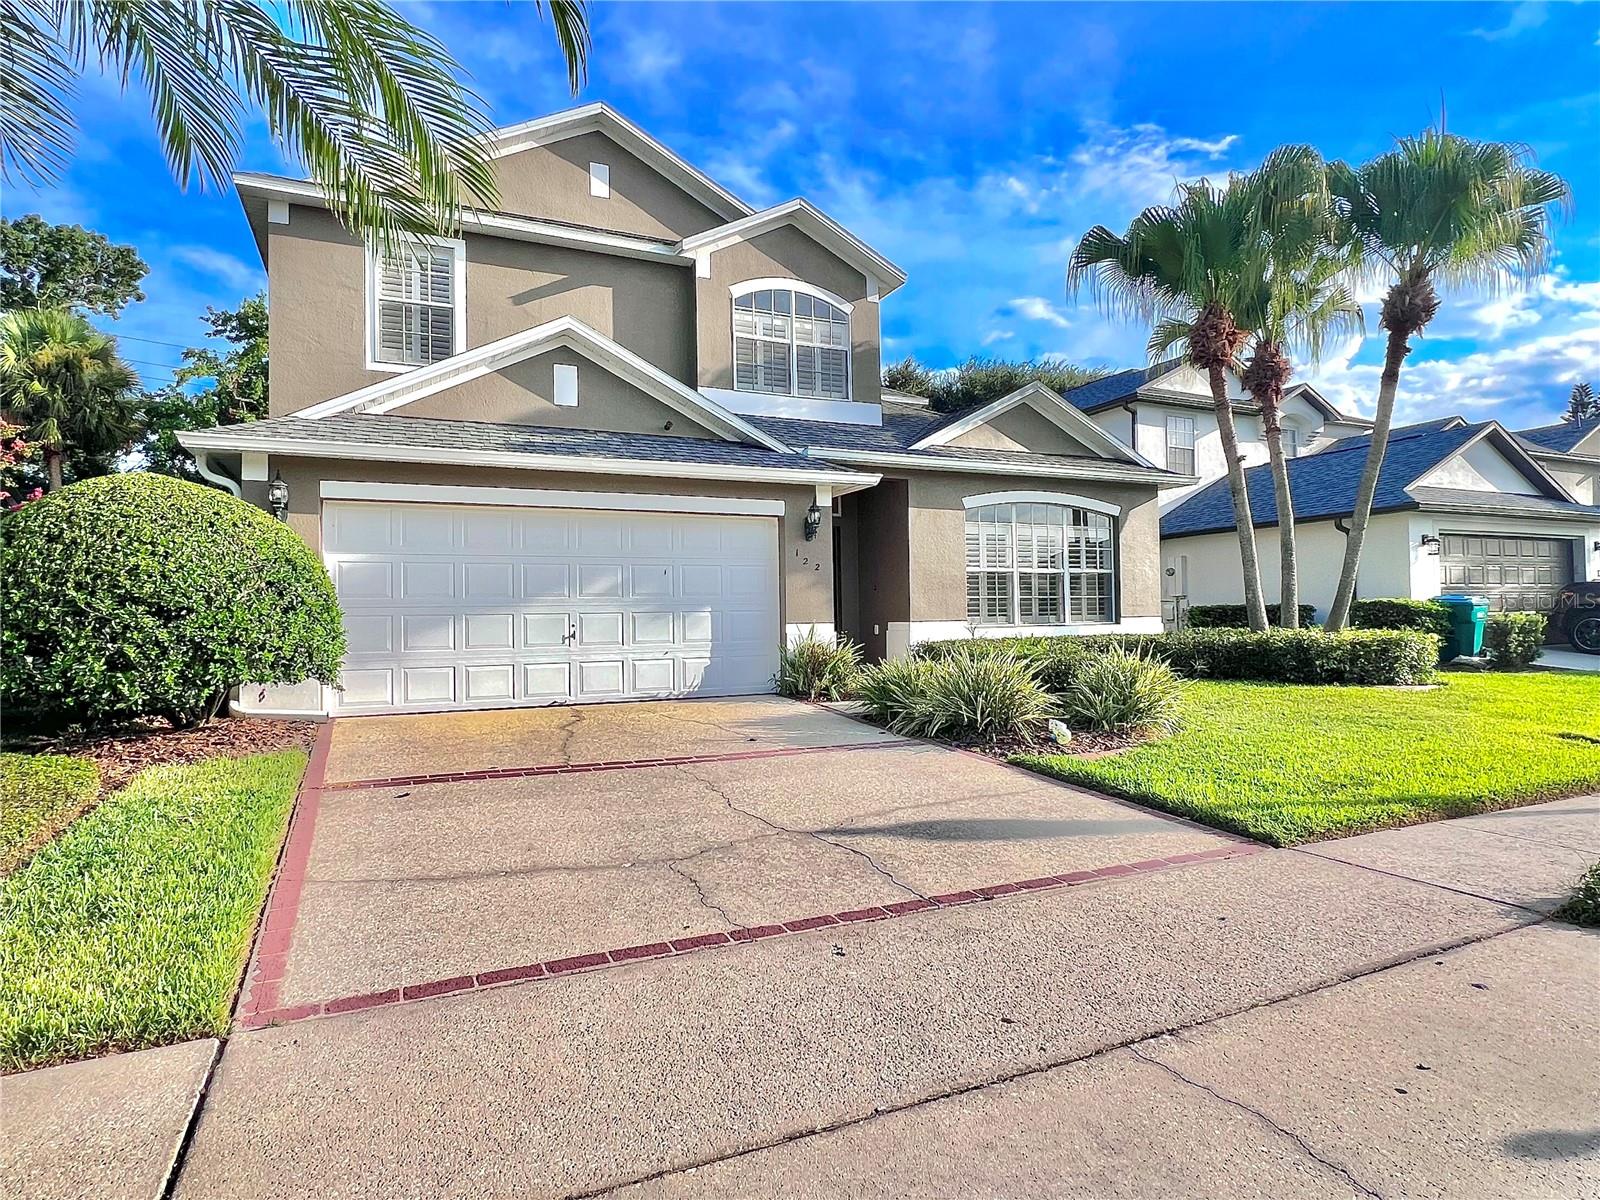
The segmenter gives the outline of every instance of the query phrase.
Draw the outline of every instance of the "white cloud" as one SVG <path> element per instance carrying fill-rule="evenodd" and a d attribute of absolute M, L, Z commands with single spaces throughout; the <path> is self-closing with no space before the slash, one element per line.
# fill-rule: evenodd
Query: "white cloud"
<path fill-rule="evenodd" d="M 1074 190 L 1081 195 L 1105 198 L 1135 210 L 1168 198 L 1178 183 L 1193 181 L 1226 166 L 1226 157 L 1239 139 L 1235 133 L 1208 139 L 1171 135 L 1161 126 L 1147 123 L 1121 127 L 1096 122 L 1087 127 L 1088 138 L 1070 154 Z"/>
<path fill-rule="evenodd" d="M 1014 331 L 1008 330 L 993 330 L 986 334 L 981 340 L 983 347 L 992 346 L 1001 342 L 1013 339 L 1015 335 Z"/>
<path fill-rule="evenodd" d="M 789 119 L 781 118 L 752 139 L 736 145 L 729 143 L 707 160 L 705 169 L 710 176 L 759 208 L 768 206 L 782 197 L 769 178 L 769 166 L 772 158 L 794 140 L 798 127 Z"/>
<path fill-rule="evenodd" d="M 1048 323 L 1060 328 L 1068 328 L 1071 324 L 1070 319 L 1052 302 L 1040 296 L 1026 296 L 1009 300 L 1002 310 L 1002 315 L 1018 317 L 1023 319 Z"/>
<path fill-rule="evenodd" d="M 204 245 L 178 245 L 169 252 L 173 260 L 188 267 L 205 278 L 223 284 L 227 290 L 251 294 L 264 285 L 264 272 L 230 255 Z"/>
<path fill-rule="evenodd" d="M 1527 31 L 1541 27 L 1547 19 L 1546 3 L 1542 0 L 1523 0 L 1513 4 L 1504 25 L 1494 28 L 1476 28 L 1469 31 L 1470 35 L 1488 41 L 1498 41 L 1513 38 Z"/>
<path fill-rule="evenodd" d="M 663 82 L 682 65 L 683 55 L 677 44 L 662 31 L 647 31 L 632 29 L 623 33 L 621 41 L 620 69 L 640 83 L 658 84 Z"/>

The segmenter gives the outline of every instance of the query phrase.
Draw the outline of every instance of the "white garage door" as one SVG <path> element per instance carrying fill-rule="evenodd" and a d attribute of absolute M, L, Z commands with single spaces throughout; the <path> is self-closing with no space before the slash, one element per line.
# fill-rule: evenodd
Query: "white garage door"
<path fill-rule="evenodd" d="M 332 711 L 347 713 L 505 707 L 770 691 L 780 641 L 775 518 L 372 502 L 327 502 L 323 518 L 324 554 L 344 611 L 348 652 Z"/>

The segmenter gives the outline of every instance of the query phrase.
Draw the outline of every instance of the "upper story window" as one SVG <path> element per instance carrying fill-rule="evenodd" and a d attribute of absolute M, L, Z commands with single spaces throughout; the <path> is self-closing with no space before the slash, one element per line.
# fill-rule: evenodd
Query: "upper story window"
<path fill-rule="evenodd" d="M 732 298 L 735 388 L 739 390 L 842 400 L 849 399 L 850 304 L 799 283 L 762 280 L 735 286 Z"/>
<path fill-rule="evenodd" d="M 966 511 L 967 620 L 974 625 L 1033 625 L 1100 624 L 1114 621 L 1114 523 L 1108 514 L 1058 504 L 1020 503 L 987 505 Z"/>
<path fill-rule="evenodd" d="M 1194 417 L 1167 414 L 1166 419 L 1166 464 L 1168 470 L 1182 474 L 1191 475 L 1195 474 L 1195 450 L 1196 430 Z"/>
<path fill-rule="evenodd" d="M 1300 451 L 1300 433 L 1297 427 L 1289 424 L 1283 424 L 1280 428 L 1282 451 L 1285 457 L 1292 458 L 1297 457 Z"/>
<path fill-rule="evenodd" d="M 464 245 L 459 242 L 412 242 L 385 253 L 369 253 L 369 366 L 391 369 L 434 363 L 464 349 Z"/>

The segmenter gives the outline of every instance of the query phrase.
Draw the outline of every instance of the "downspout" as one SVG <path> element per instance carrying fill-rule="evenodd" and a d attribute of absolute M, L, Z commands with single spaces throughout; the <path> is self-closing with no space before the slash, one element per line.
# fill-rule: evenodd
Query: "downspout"
<path fill-rule="evenodd" d="M 242 498 L 242 489 L 240 481 L 228 475 L 220 466 L 213 468 L 207 451 L 192 452 L 197 471 L 204 479 L 229 493 L 236 498 Z"/>
<path fill-rule="evenodd" d="M 1348 539 L 1350 535 L 1351 530 L 1347 522 L 1347 518 L 1341 516 L 1336 518 L 1333 523 L 1335 528 Z M 1353 581 L 1351 596 L 1352 602 L 1359 597 L 1358 583 Z"/>

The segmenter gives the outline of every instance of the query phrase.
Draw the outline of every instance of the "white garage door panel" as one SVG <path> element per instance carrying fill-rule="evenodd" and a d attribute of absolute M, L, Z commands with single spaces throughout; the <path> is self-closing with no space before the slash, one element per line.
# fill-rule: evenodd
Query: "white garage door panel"
<path fill-rule="evenodd" d="M 777 522 L 769 518 L 340 501 L 324 505 L 324 552 L 344 610 L 349 649 L 334 710 L 349 713 L 635 699 L 690 694 L 746 694 L 770 691 L 779 642 Z"/>

